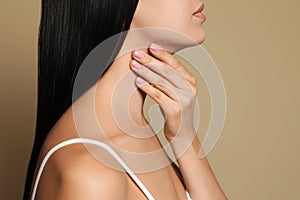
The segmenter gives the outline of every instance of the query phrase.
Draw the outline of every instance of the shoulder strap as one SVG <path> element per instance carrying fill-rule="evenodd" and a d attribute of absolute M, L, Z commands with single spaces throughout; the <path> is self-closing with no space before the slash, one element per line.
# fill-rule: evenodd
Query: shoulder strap
<path fill-rule="evenodd" d="M 189 194 L 187 190 L 186 192 L 187 200 L 192 200 L 192 199 Z"/>
<path fill-rule="evenodd" d="M 83 138 L 77 138 L 68 140 L 62 142 L 55 146 L 47 153 L 42 162 L 40 167 L 34 184 L 31 200 L 34 200 L 35 198 L 37 187 L 43 170 L 47 161 L 52 154 L 59 149 L 68 145 L 79 143 L 86 143 L 98 146 L 103 148 L 113 155 L 112 156 L 121 164 L 121 165 L 135 182 L 149 200 L 154 200 L 154 198 L 144 185 L 142 183 L 129 168 L 126 164 L 118 155 L 113 149 L 106 144 L 102 142 L 95 140 Z"/>

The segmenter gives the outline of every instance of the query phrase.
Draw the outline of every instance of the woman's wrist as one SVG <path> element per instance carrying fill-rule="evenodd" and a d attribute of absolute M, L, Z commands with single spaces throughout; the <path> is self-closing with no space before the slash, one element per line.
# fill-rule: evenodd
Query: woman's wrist
<path fill-rule="evenodd" d="M 165 135 L 167 140 L 171 145 L 172 149 L 177 157 L 179 157 L 185 152 L 189 149 L 191 148 L 195 151 L 199 153 L 200 153 L 201 148 L 201 144 L 196 132 L 194 128 L 183 131 L 180 132 L 182 133 L 177 133 L 176 136 L 171 137 L 167 134 Z"/>
<path fill-rule="evenodd" d="M 188 190 L 193 200 L 194 199 L 202 199 L 223 200 L 227 199 L 219 184 L 216 179 L 212 170 L 210 167 L 208 160 L 202 150 L 201 144 L 199 139 L 196 135 L 191 142 L 189 139 L 189 145 L 183 144 L 179 145 L 175 143 L 171 143 L 175 155 L 176 155 L 179 168 L 182 174 Z M 201 152 L 201 157 L 199 156 Z"/>

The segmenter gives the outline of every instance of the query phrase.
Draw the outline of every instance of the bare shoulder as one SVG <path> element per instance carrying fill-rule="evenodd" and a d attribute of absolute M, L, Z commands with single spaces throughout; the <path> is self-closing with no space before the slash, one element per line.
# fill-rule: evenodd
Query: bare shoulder
<path fill-rule="evenodd" d="M 95 159 L 81 144 L 76 144 L 65 148 L 64 151 L 57 152 L 56 156 L 54 155 L 53 161 L 59 174 L 58 186 L 56 190 L 57 195 L 56 199 L 62 199 L 66 200 L 71 199 L 106 199 L 113 200 L 126 199 L 128 188 L 128 179 L 126 173 L 112 168 Z"/>

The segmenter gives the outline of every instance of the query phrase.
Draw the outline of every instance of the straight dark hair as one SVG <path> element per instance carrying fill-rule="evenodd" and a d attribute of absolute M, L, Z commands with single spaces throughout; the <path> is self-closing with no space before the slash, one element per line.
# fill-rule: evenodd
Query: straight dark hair
<path fill-rule="evenodd" d="M 39 152 L 48 133 L 62 115 L 72 104 L 72 92 L 75 79 L 80 66 L 83 61 L 90 51 L 106 39 L 121 32 L 129 29 L 132 19 L 139 0 L 42 0 L 41 17 L 39 29 L 38 60 L 38 102 L 36 124 L 34 143 L 27 172 L 24 195 L 24 199 L 30 199 L 31 188 Z M 99 78 L 92 80 L 86 86 L 85 90 L 95 84 Z M 116 51 L 113 56 L 120 50 L 122 42 L 115 46 Z"/>
<path fill-rule="evenodd" d="M 31 192 L 33 179 L 39 153 L 46 137 L 51 129 L 63 114 L 72 104 L 76 99 L 72 98 L 73 87 L 76 76 L 81 64 L 87 55 L 99 44 L 108 38 L 123 31 L 129 30 L 131 22 L 138 4 L 138 0 L 42 0 L 41 17 L 39 29 L 38 60 L 38 102 L 36 124 L 34 143 L 27 171 L 24 194 L 23 199 L 29 199 Z M 110 51 L 111 56 L 108 62 L 112 62 L 117 55 L 123 43 L 126 36 L 120 36 L 121 38 Z M 97 82 L 100 77 L 93 77 L 81 92 L 82 94 Z M 172 164 L 181 181 L 183 180 L 179 170 L 173 162 Z"/>

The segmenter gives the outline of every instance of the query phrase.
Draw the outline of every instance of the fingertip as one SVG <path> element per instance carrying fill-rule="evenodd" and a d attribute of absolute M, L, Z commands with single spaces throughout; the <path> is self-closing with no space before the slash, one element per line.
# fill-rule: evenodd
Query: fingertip
<path fill-rule="evenodd" d="M 153 43 L 150 45 L 150 49 L 157 53 L 162 49 L 162 47 L 155 43 Z"/>
<path fill-rule="evenodd" d="M 137 77 L 136 80 L 137 87 L 138 85 L 139 87 L 145 85 L 146 83 L 146 82 L 143 78 L 139 77 Z"/>

